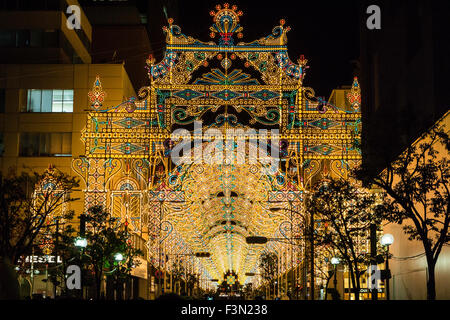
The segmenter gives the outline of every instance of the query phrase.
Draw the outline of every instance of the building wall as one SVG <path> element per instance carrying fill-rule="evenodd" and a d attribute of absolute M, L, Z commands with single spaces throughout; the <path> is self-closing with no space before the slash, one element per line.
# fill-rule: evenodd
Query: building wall
<path fill-rule="evenodd" d="M 67 17 L 71 15 L 66 12 L 68 6 L 81 4 L 76 0 L 29 1 L 15 0 L 0 1 L 0 29 L 1 35 L 0 52 L 0 169 L 4 174 L 13 169 L 42 172 L 51 164 L 61 171 L 77 178 L 77 174 L 72 169 L 72 160 L 85 155 L 85 147 L 81 140 L 81 133 L 86 124 L 87 112 L 90 106 L 88 95 L 98 75 L 106 95 L 103 105 L 108 107 L 117 105 L 136 94 L 133 84 L 130 80 L 129 73 L 138 73 L 140 68 L 142 76 L 141 84 L 146 84 L 145 58 L 150 50 L 148 36 L 143 25 L 132 28 L 122 28 L 121 39 L 126 42 L 109 42 L 112 38 L 103 38 L 108 32 L 116 33 L 112 26 L 97 38 L 96 52 L 104 53 L 108 50 L 111 54 L 116 50 L 121 49 L 129 51 L 119 52 L 118 59 L 96 60 L 96 64 L 91 64 L 94 60 L 90 50 L 94 47 L 93 27 L 82 8 L 81 13 L 81 30 L 71 30 L 67 28 Z M 20 140 L 23 133 L 55 134 L 63 133 L 67 141 L 62 140 L 62 149 L 66 149 L 70 146 L 70 155 L 61 156 L 29 157 L 20 155 Z M 28 93 L 29 89 L 54 90 L 73 90 L 73 112 L 30 112 L 28 106 Z M 84 211 L 84 186 L 80 185 L 71 195 L 78 201 L 69 204 L 67 209 L 74 210 L 75 216 L 72 222 L 76 229 L 79 225 L 79 215 Z M 40 268 L 40 274 L 36 276 L 34 284 L 34 293 L 44 293 L 52 295 L 54 287 L 41 281 L 45 276 L 45 269 Z M 143 282 L 134 289 L 141 297 L 146 297 L 147 284 L 145 280 L 139 279 L 135 284 Z M 120 62 L 123 55 L 127 56 L 133 64 L 132 68 Z M 140 59 L 135 56 L 137 45 L 141 46 Z M 52 150 L 54 144 L 52 139 L 46 146 Z M 46 111 L 52 102 L 46 99 Z M 26 147 L 35 150 L 35 143 Z M 110 21 L 113 26 L 118 21 Z M 72 138 L 67 139 L 69 132 Z"/>
<path fill-rule="evenodd" d="M 147 6 L 151 4 L 147 1 L 126 0 L 116 1 L 105 1 L 79 0 L 92 26 L 92 63 L 124 63 L 127 71 L 136 90 L 149 84 L 148 76 L 143 67 L 149 55 L 152 51 L 148 26 Z M 158 14 L 152 11 L 150 21 L 153 21 Z M 159 47 L 163 48 L 165 43 L 164 37 Z M 163 34 L 161 26 L 159 26 L 159 33 Z"/>
<path fill-rule="evenodd" d="M 361 47 L 360 51 L 361 73 L 360 79 L 362 92 L 363 152 L 363 164 L 375 174 L 381 170 L 434 123 L 448 111 L 448 81 L 450 46 L 447 36 L 448 20 L 447 16 L 450 9 L 450 1 L 442 1 L 410 0 L 406 1 L 374 0 L 362 0 L 360 4 Z M 369 5 L 379 5 L 381 12 L 381 30 L 369 30 L 366 26 L 366 21 L 369 16 L 366 12 Z"/>
<path fill-rule="evenodd" d="M 49 32 L 58 32 L 58 38 L 57 43 L 45 47 L 46 45 L 32 43 L 16 45 L 9 46 L 2 45 L 0 49 L 0 59 L 2 63 L 92 63 L 91 53 L 92 33 L 92 27 L 83 10 L 81 10 L 80 23 L 82 29 L 76 30 L 68 29 L 66 24 L 67 18 L 71 14 L 66 14 L 67 7 L 71 5 L 79 5 L 78 1 L 74 0 L 67 0 L 61 2 L 60 10 L 31 10 L 25 5 L 17 7 L 17 9 L 10 9 L 0 12 L 0 29 L 2 32 L 11 31 L 40 31 L 44 33 Z"/>
<path fill-rule="evenodd" d="M 393 258 L 389 262 L 392 275 L 391 284 L 391 298 L 396 300 L 405 299 L 427 299 L 427 289 L 426 285 L 427 277 L 427 265 L 425 256 L 403 260 L 397 258 L 413 257 L 424 253 L 422 242 L 416 241 L 410 241 L 403 231 L 403 226 L 395 224 L 387 224 L 384 228 L 383 232 L 392 234 L 394 237 L 394 242 L 389 251 L 393 254 Z M 450 289 L 448 285 L 450 282 L 450 244 L 443 247 L 436 266 L 436 291 L 437 299 L 450 299 Z M 448 133 L 450 130 L 450 112 L 447 112 L 443 119 L 439 122 L 445 125 L 445 129 Z M 435 148 L 439 151 L 439 157 L 448 157 L 448 152 L 442 144 L 436 144 Z M 425 135 L 415 143 L 419 143 L 427 139 Z M 406 220 L 403 225 L 406 225 Z"/>
<path fill-rule="evenodd" d="M 57 169 L 72 175 L 76 175 L 71 168 L 72 159 L 84 155 L 84 145 L 80 138 L 86 123 L 86 111 L 89 105 L 88 94 L 93 85 L 97 75 L 101 76 L 102 85 L 107 94 L 104 105 L 111 106 L 118 105 L 125 99 L 136 94 L 123 65 L 113 64 L 98 65 L 85 64 L 81 65 L 0 65 L 0 88 L 5 88 L 5 113 L 0 114 L 0 130 L 3 134 L 4 152 L 0 160 L 0 170 L 7 172 L 10 168 L 15 167 L 19 170 L 23 170 L 24 166 L 41 173 L 52 163 Z M 72 157 L 19 157 L 19 137 L 22 132 L 68 132 L 72 134 L 71 143 Z M 24 112 L 20 110 L 26 110 L 27 98 L 27 89 L 74 89 L 73 113 L 39 113 Z M 84 199 L 82 192 L 75 192 L 74 196 L 81 199 L 72 205 L 72 209 L 76 209 L 76 216 L 82 213 Z"/>
<path fill-rule="evenodd" d="M 94 26 L 93 43 L 92 51 L 93 63 L 112 63 L 123 62 L 127 71 L 130 75 L 132 83 L 137 90 L 142 87 L 149 85 L 148 75 L 144 67 L 151 50 L 148 34 L 144 25 L 137 25 L 113 26 Z"/>

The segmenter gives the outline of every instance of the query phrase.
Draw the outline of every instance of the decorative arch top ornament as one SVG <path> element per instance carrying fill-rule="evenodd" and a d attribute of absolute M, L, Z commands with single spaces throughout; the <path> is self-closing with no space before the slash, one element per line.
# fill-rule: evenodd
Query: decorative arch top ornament
<path fill-rule="evenodd" d="M 243 14 L 235 5 L 231 6 L 227 2 L 223 6 L 219 5 L 210 14 L 213 18 L 213 24 L 210 28 L 210 37 L 214 39 L 219 36 L 217 41 L 203 42 L 181 32 L 181 28 L 173 23 L 173 18 L 168 19 L 168 26 L 162 27 L 166 35 L 166 51 L 163 60 L 155 65 L 155 60 L 151 55 L 147 61 L 147 68 L 150 79 L 159 83 L 165 83 L 164 78 L 171 77 L 170 82 L 175 79 L 179 83 L 182 78 L 186 82 L 191 78 L 186 74 L 191 73 L 201 66 L 208 66 L 209 60 L 215 57 L 222 61 L 222 66 L 227 70 L 231 64 L 231 59 L 239 58 L 245 60 L 245 67 L 252 66 L 254 70 L 261 73 L 266 84 L 273 83 L 278 80 L 285 83 L 297 84 L 302 83 L 307 67 L 307 61 L 303 56 L 295 63 L 290 60 L 287 51 L 287 33 L 292 29 L 285 26 L 285 20 L 280 20 L 280 25 L 273 28 L 272 33 L 264 37 L 248 43 L 242 42 L 236 43 L 236 36 L 239 40 L 243 36 L 242 32 L 243 28 L 239 23 L 239 17 Z M 281 69 L 283 75 L 278 74 Z M 222 55 L 226 56 L 221 59 Z"/>
<path fill-rule="evenodd" d="M 355 112 L 356 112 L 360 111 L 361 105 L 361 91 L 357 77 L 355 77 L 352 86 L 351 91 L 347 94 L 347 98 L 351 106 Z"/>
<path fill-rule="evenodd" d="M 106 92 L 104 91 L 103 90 L 99 75 L 97 75 L 94 83 L 93 88 L 88 94 L 88 95 L 91 105 L 92 108 L 97 110 L 101 108 L 103 105 L 104 100 L 106 96 Z"/>
<path fill-rule="evenodd" d="M 215 18 L 213 18 L 214 24 L 210 28 L 211 31 L 210 36 L 211 38 L 215 38 L 217 32 L 220 36 L 219 45 L 233 45 L 233 34 L 236 33 L 238 38 L 242 38 L 243 36 L 242 32 L 243 28 L 239 25 L 239 17 L 243 15 L 242 11 L 237 11 L 237 6 L 233 5 L 230 9 L 229 3 L 225 3 L 222 9 L 221 5 L 217 5 L 216 8 L 217 12 L 212 10 L 209 14 Z"/>

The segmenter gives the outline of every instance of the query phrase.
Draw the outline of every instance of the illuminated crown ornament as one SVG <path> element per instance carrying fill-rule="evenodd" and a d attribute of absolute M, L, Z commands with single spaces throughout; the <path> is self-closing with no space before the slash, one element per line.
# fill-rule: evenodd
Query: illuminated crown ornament
<path fill-rule="evenodd" d="M 211 33 L 210 34 L 211 38 L 214 38 L 217 32 L 220 36 L 219 45 L 225 45 L 230 46 L 234 45 L 233 38 L 233 34 L 236 33 L 238 38 L 242 38 L 242 33 L 240 32 L 244 29 L 239 25 L 239 17 L 243 15 L 242 11 L 237 11 L 237 6 L 233 5 L 230 9 L 230 6 L 227 2 L 223 6 L 219 5 L 215 6 L 217 11 L 212 10 L 209 14 L 215 18 L 213 18 L 214 24 L 210 28 Z"/>
<path fill-rule="evenodd" d="M 98 109 L 102 107 L 102 103 L 103 103 L 106 96 L 106 92 L 103 91 L 102 86 L 99 75 L 97 75 L 94 84 L 93 88 L 88 94 L 89 99 L 91 104 L 91 107 L 97 110 Z"/>
<path fill-rule="evenodd" d="M 355 77 L 352 86 L 351 91 L 347 94 L 347 98 L 352 108 L 356 111 L 360 110 L 361 104 L 361 91 L 357 77 Z"/>

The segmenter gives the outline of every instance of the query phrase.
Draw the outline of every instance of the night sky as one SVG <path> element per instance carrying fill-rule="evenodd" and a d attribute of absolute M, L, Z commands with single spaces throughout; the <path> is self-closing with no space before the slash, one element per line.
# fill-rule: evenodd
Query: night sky
<path fill-rule="evenodd" d="M 289 56 L 294 63 L 302 53 L 309 61 L 309 67 L 304 84 L 315 89 L 317 95 L 328 97 L 333 89 L 342 85 L 351 85 L 354 74 L 355 65 L 354 61 L 359 58 L 359 21 L 358 14 L 359 10 L 358 1 L 353 0 L 337 1 L 314 1 L 292 0 L 276 1 L 259 0 L 244 1 L 229 1 L 230 5 L 236 4 L 244 14 L 241 18 L 244 37 L 242 41 L 249 42 L 271 34 L 272 28 L 279 25 L 279 19 L 286 19 L 286 25 L 291 27 L 288 37 Z M 181 1 L 167 1 L 167 16 L 175 18 L 175 23 L 181 27 L 183 33 L 203 41 L 210 41 L 209 32 L 209 27 L 212 23 L 212 17 L 208 14 L 218 4 L 223 4 L 223 2 L 208 0 L 185 0 Z M 154 44 L 154 50 L 163 51 L 162 44 Z"/>

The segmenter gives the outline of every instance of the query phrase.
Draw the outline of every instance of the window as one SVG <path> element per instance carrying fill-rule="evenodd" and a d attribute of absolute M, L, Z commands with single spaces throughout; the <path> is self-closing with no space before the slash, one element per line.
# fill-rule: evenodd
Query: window
<path fill-rule="evenodd" d="M 59 41 L 59 37 L 60 31 L 52 29 L 44 30 L 37 29 L 35 30 L 4 30 L 0 31 L 0 47 L 16 48 L 29 47 L 55 48 L 58 47 Z"/>
<path fill-rule="evenodd" d="M 23 10 L 29 11 L 33 10 L 44 11 L 48 10 L 57 11 L 61 11 L 62 4 L 60 0 L 35 0 L 31 1 L 27 0 L 0 0 L 0 11 L 5 10 L 15 11 L 16 10 L 25 11 Z"/>
<path fill-rule="evenodd" d="M 31 31 L 29 30 L 18 30 L 16 34 L 16 47 L 20 48 L 21 47 L 28 47 L 30 46 L 31 36 Z"/>
<path fill-rule="evenodd" d="M 19 155 L 23 157 L 50 157 L 48 156 L 62 157 L 71 156 L 72 133 L 21 133 L 19 143 L 20 153 Z"/>
<path fill-rule="evenodd" d="M 73 90 L 46 90 L 32 89 L 28 90 L 27 105 L 27 112 L 73 112 Z"/>
<path fill-rule="evenodd" d="M 16 32 L 14 31 L 3 30 L 1 31 L 0 32 L 0 47 L 15 47 L 16 43 Z"/>

